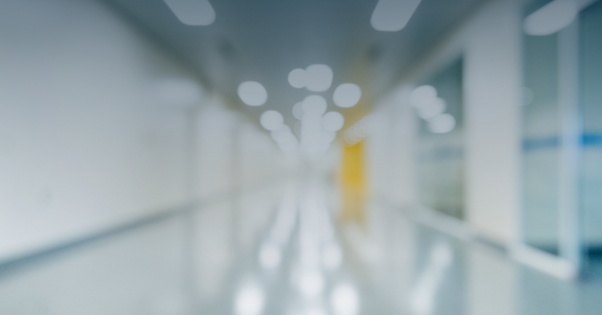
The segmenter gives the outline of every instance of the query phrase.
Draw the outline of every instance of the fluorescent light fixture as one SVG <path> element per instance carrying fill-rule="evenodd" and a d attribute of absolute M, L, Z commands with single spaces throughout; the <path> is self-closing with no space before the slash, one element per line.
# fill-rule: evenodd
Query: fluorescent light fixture
<path fill-rule="evenodd" d="M 215 12 L 208 0 L 165 0 L 166 3 L 179 20 L 184 24 L 192 26 L 204 26 L 212 24 L 215 20 Z"/>
<path fill-rule="evenodd" d="M 524 32 L 529 35 L 540 36 L 550 35 L 555 33 L 570 25 L 576 18 L 579 10 L 576 0 L 554 0 L 528 16 L 525 20 L 523 26 Z"/>
<path fill-rule="evenodd" d="M 247 81 L 240 84 L 238 88 L 238 94 L 242 101 L 246 104 L 250 106 L 260 106 L 266 103 L 268 97 L 267 92 L 263 85 L 261 83 L 253 81 Z"/>
<path fill-rule="evenodd" d="M 379 31 L 388 31 L 392 32 L 399 31 L 405 27 L 414 13 L 421 1 L 422 0 L 379 0 L 373 13 L 371 19 L 371 24 L 373 28 Z"/>

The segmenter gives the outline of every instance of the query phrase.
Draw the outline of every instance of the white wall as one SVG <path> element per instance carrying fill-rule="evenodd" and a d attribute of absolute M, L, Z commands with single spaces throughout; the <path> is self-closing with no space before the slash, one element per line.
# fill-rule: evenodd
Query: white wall
<path fill-rule="evenodd" d="M 521 141 L 520 137 L 521 85 L 522 78 L 521 61 L 521 3 L 517 1 L 494 1 L 482 10 L 466 27 L 470 29 L 465 48 L 465 65 L 464 72 L 466 139 L 466 200 L 468 221 L 492 237 L 505 241 L 516 239 L 518 231 L 518 212 L 520 205 L 520 159 Z"/>
<path fill-rule="evenodd" d="M 157 87 L 169 80 L 194 80 L 193 75 L 167 53 L 134 29 L 101 3 L 90 0 L 4 0 L 0 5 L 0 137 L 0 235 L 0 259 L 106 227 L 144 213 L 179 204 L 185 200 L 187 136 L 186 108 L 168 104 L 156 96 Z"/>
<path fill-rule="evenodd" d="M 227 108 L 222 100 L 205 93 L 194 72 L 99 0 L 5 0 L 0 3 L 0 261 L 111 227 L 147 214 L 184 204 L 196 197 L 205 197 L 232 188 L 236 179 L 244 177 L 246 182 L 256 184 L 264 177 L 276 176 L 293 167 L 271 141 L 268 134 L 259 130 L 247 117 Z M 232 166 L 235 157 L 245 160 L 237 169 Z"/>
<path fill-rule="evenodd" d="M 235 159 L 236 149 L 235 145 L 236 129 L 242 119 L 234 112 L 226 108 L 222 100 L 218 97 L 212 96 L 208 100 L 204 107 L 199 109 L 196 115 L 196 139 L 195 137 L 196 158 L 195 163 L 197 172 L 195 176 L 197 180 L 195 191 L 196 197 L 205 198 L 217 194 L 224 193 L 233 187 L 235 183 L 236 170 Z"/>
<path fill-rule="evenodd" d="M 368 181 L 368 188 L 375 197 L 383 197 L 396 206 L 404 206 L 413 205 L 417 202 L 415 165 L 416 161 L 415 151 L 413 150 L 417 125 L 416 118 L 413 114 L 413 108 L 406 102 L 411 89 L 401 88 L 380 102 L 375 112 L 371 114 L 377 123 L 378 128 L 366 140 L 366 157 Z"/>
<path fill-rule="evenodd" d="M 486 3 L 457 28 L 453 30 L 419 62 L 417 67 L 402 80 L 399 90 L 407 90 L 426 77 L 445 66 L 459 56 L 463 56 L 464 98 L 466 193 L 466 220 L 487 236 L 503 242 L 513 241 L 517 237 L 518 229 L 517 215 L 520 204 L 520 117 L 521 65 L 520 0 L 497 0 Z M 405 187 L 403 192 L 388 194 L 408 206 L 415 202 L 416 180 L 414 175 L 416 152 L 411 139 L 416 137 L 416 128 L 407 102 L 407 98 L 398 90 L 382 102 L 382 107 L 397 107 L 401 114 L 396 119 L 395 128 L 403 130 L 392 143 L 398 152 L 395 156 L 403 166 L 387 163 L 388 168 L 400 167 L 394 176 L 404 175 L 392 180 L 399 187 Z M 396 98 L 392 95 L 402 95 Z"/>

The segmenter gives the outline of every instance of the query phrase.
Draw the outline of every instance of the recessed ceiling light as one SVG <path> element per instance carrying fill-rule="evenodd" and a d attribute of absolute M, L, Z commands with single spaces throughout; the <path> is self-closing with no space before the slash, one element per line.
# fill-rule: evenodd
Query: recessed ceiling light
<path fill-rule="evenodd" d="M 542 36 L 553 34 L 568 26 L 576 19 L 578 12 L 578 7 L 574 0 L 554 0 L 528 16 L 525 20 L 523 26 L 525 33 L 529 35 Z"/>
<path fill-rule="evenodd" d="M 371 24 L 373 28 L 379 31 L 390 31 L 392 32 L 399 31 L 405 27 L 414 13 L 421 1 L 422 0 L 379 0 L 371 17 Z"/>
<path fill-rule="evenodd" d="M 204 26 L 212 24 L 215 20 L 215 12 L 208 0 L 165 0 L 167 5 L 181 22 L 187 25 L 196 26 Z"/>

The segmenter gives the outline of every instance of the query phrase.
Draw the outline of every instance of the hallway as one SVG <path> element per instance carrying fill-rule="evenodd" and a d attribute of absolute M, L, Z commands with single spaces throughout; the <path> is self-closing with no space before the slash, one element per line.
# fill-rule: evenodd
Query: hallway
<path fill-rule="evenodd" d="M 369 314 L 456 315 L 602 315 L 602 0 L 0 0 L 0 315 L 194 315 L 365 315 Z"/>

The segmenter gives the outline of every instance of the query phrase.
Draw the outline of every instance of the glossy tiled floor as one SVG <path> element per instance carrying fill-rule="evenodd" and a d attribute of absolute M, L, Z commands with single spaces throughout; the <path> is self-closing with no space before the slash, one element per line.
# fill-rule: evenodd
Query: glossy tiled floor
<path fill-rule="evenodd" d="M 75 315 L 112 314 L 223 314 L 246 315 L 274 314 L 297 315 L 411 314 L 546 314 L 602 314 L 602 281 L 568 283 L 512 262 L 501 252 L 464 243 L 426 227 L 411 222 L 395 209 L 376 204 L 366 205 L 367 218 L 364 223 L 344 223 L 337 219 L 336 194 L 317 184 L 305 188 L 283 185 L 261 191 L 242 193 L 223 201 L 92 242 L 46 255 L 0 271 L 0 314 L 38 315 L 45 314 Z"/>

